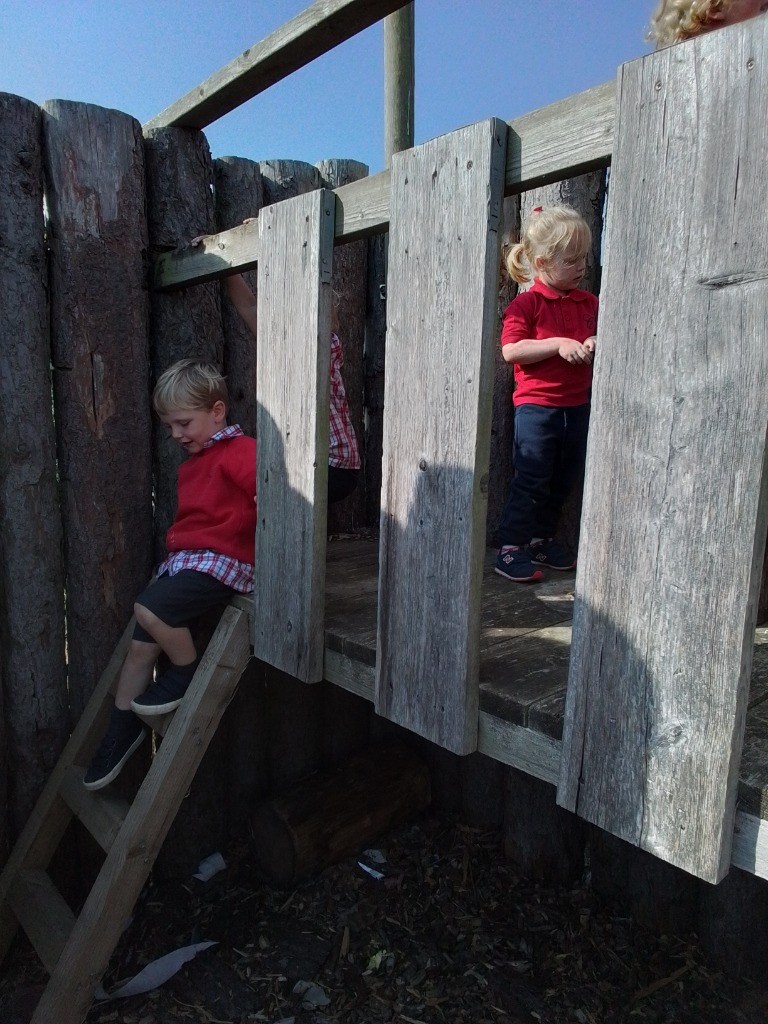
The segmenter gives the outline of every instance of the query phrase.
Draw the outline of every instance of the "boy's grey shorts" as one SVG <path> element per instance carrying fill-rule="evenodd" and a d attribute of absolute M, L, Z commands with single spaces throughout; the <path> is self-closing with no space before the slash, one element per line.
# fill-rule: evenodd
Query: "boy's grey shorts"
<path fill-rule="evenodd" d="M 135 603 L 145 607 L 166 624 L 173 627 L 185 625 L 210 609 L 227 604 L 235 590 L 208 574 L 192 569 L 185 569 L 172 576 L 165 574 L 159 577 L 138 596 Z M 134 630 L 133 639 L 151 643 L 155 642 L 149 633 L 137 623 Z"/>

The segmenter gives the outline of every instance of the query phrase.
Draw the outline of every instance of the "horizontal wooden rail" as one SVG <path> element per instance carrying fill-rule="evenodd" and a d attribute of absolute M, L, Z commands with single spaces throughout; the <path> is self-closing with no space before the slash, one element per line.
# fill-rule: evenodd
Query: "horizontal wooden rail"
<path fill-rule="evenodd" d="M 248 49 L 144 125 L 145 129 L 176 126 L 201 129 L 351 37 L 407 4 L 411 0 L 319 0 L 264 39 Z"/>
<path fill-rule="evenodd" d="M 510 121 L 505 172 L 505 195 L 515 194 L 548 182 L 564 179 L 610 163 L 613 138 L 615 85 L 611 81 Z M 258 223 L 253 223 L 208 236 L 195 248 L 188 247 L 158 256 L 155 271 L 155 288 L 167 290 L 188 286 L 252 268 L 258 261 Z M 335 243 L 340 244 L 386 231 L 389 223 L 390 174 L 387 170 L 336 189 Z"/>

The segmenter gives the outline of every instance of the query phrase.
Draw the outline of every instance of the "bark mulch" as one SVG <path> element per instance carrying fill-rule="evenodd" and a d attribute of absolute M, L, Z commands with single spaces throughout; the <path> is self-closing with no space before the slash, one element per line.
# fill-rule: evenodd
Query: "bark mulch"
<path fill-rule="evenodd" d="M 176 947 L 204 940 L 218 941 L 151 994 L 94 1005 L 86 1024 L 159 1024 L 185 1022 L 208 1024 L 509 1024 L 753 1024 L 768 1020 L 768 993 L 754 982 L 730 979 L 706 965 L 694 939 L 651 935 L 606 907 L 585 887 L 546 887 L 522 878 L 503 856 L 498 836 L 437 819 L 426 819 L 385 836 L 378 845 L 387 860 L 381 866 L 359 857 L 385 876 L 376 880 L 351 858 L 289 892 L 277 891 L 260 880 L 245 845 L 224 852 L 229 868 L 206 883 L 194 881 L 149 885 L 112 960 L 105 986 L 109 988 Z M 45 978 L 24 939 L 17 943 L 0 976 L 0 1021 L 4 1024 L 27 1024 Z M 293 991 L 299 981 L 314 984 L 303 996 Z"/>

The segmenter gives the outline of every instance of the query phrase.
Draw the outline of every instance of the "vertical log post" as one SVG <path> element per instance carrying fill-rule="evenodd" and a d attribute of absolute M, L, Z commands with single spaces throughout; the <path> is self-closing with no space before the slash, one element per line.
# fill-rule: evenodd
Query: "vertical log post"
<path fill-rule="evenodd" d="M 244 323 L 223 290 L 221 295 L 224 354 L 224 366 L 226 371 L 231 404 L 229 422 L 239 424 L 248 436 L 255 436 L 256 422 L 256 367 L 257 361 L 256 338 Z M 237 157 L 224 157 L 214 161 L 216 227 L 220 231 L 234 227 L 249 217 L 257 217 L 263 205 L 263 188 L 260 167 L 257 162 Z M 252 293 L 257 294 L 257 270 L 242 274 Z"/>
<path fill-rule="evenodd" d="M 619 73 L 617 133 L 611 177 L 607 248 L 583 514 L 582 535 L 558 802 L 599 826 L 710 882 L 720 881 L 730 864 L 738 773 L 752 657 L 756 611 L 766 529 L 766 451 L 768 335 L 765 245 L 768 209 L 755 199 L 768 191 L 764 102 L 768 86 L 768 21 L 755 19 L 624 64 Z M 659 154 L 664 158 L 664 188 L 658 183 Z M 707 168 L 707 188 L 700 188 L 702 167 Z"/>
<path fill-rule="evenodd" d="M 51 318 L 60 479 L 63 506 L 66 571 L 70 712 L 76 722 L 132 611 L 134 598 L 149 576 L 151 530 L 151 475 L 148 388 L 145 192 L 141 130 L 137 121 L 117 111 L 66 101 L 49 101 L 42 107 L 51 253 Z"/>
<path fill-rule="evenodd" d="M 55 459 L 55 434 L 52 411 L 46 253 L 43 211 L 43 177 L 40 108 L 26 99 L 0 93 L 0 237 L 0 351 L 3 357 L 0 378 L 0 623 L 0 743 L 6 760 L 0 769 L 0 859 L 4 859 L 6 827 L 10 824 L 10 836 L 18 834 L 66 740 L 69 726 L 64 643 L 64 581 L 61 522 Z M 5 800 L 5 768 L 10 772 Z M 8 806 L 11 822 L 4 818 Z"/>
<path fill-rule="evenodd" d="M 207 141 L 201 132 L 190 129 L 166 128 L 149 130 L 144 137 L 147 169 L 147 204 L 150 251 L 156 253 L 175 248 L 188 242 L 196 235 L 215 232 L 212 164 Z M 150 334 L 152 380 L 180 358 L 197 358 L 223 365 L 223 346 L 219 283 L 211 283 L 173 293 L 151 293 Z M 165 555 L 165 536 L 175 513 L 177 476 L 183 453 L 156 424 L 153 443 L 155 475 L 155 556 L 158 561 Z"/>

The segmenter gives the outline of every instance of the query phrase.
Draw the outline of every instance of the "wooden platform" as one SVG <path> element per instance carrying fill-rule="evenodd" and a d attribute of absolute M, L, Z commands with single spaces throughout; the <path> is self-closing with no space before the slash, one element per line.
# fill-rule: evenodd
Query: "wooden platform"
<path fill-rule="evenodd" d="M 542 583 L 530 586 L 512 585 L 492 572 L 495 552 L 487 551 L 483 579 L 479 750 L 555 785 L 558 776 L 570 642 L 570 629 L 575 573 L 549 573 Z M 342 539 L 328 543 L 325 636 L 325 675 L 328 680 L 373 701 L 376 634 L 377 572 L 377 542 Z M 733 861 L 745 869 L 767 877 L 768 809 L 768 626 L 757 629 L 749 706 L 739 785 L 739 811 Z"/>

